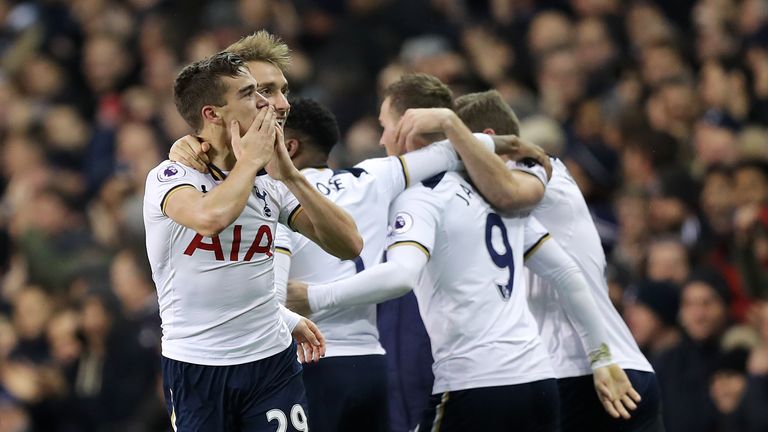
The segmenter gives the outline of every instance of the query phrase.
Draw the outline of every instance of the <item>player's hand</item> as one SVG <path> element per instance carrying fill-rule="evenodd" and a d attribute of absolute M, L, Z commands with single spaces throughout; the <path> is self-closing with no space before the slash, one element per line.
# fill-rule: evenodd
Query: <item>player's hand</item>
<path fill-rule="evenodd" d="M 396 131 L 395 138 L 398 148 L 403 152 L 416 150 L 430 143 L 422 139 L 420 135 L 431 133 L 444 132 L 446 123 L 457 115 L 451 110 L 446 108 L 424 108 L 420 109 L 408 109 L 399 120 Z"/>
<path fill-rule="evenodd" d="M 271 161 L 266 165 L 266 170 L 273 179 L 284 181 L 294 178 L 301 175 L 300 173 L 293 163 L 285 145 L 283 128 L 277 122 L 275 125 L 275 135 L 276 139 L 274 144 L 275 154 Z"/>
<path fill-rule="evenodd" d="M 310 320 L 306 318 L 302 318 L 293 330 L 292 335 L 297 343 L 297 355 L 301 363 L 318 362 L 320 358 L 325 356 L 326 348 L 325 339 L 318 327 Z"/>
<path fill-rule="evenodd" d="M 260 168 L 264 167 L 272 158 L 274 153 L 276 132 L 275 133 L 276 115 L 273 107 L 269 106 L 260 109 L 250 126 L 243 135 L 241 135 L 240 126 L 236 119 L 231 122 L 230 129 L 232 140 L 232 149 L 236 159 L 239 161 L 244 161 L 254 163 Z"/>
<path fill-rule="evenodd" d="M 552 172 L 552 165 L 549 157 L 543 149 L 537 145 L 533 143 L 518 137 L 516 137 L 518 148 L 517 155 L 512 159 L 519 160 L 529 158 L 536 160 L 541 165 L 545 168 L 547 174 L 547 178 L 551 180 Z"/>
<path fill-rule="evenodd" d="M 192 135 L 187 135 L 174 142 L 171 148 L 168 156 L 169 160 L 181 163 L 203 173 L 207 173 L 210 160 L 207 154 L 211 147 L 210 143 L 208 143 Z"/>
<path fill-rule="evenodd" d="M 518 161 L 527 158 L 533 159 L 545 168 L 548 178 L 551 178 L 552 172 L 552 168 L 550 158 L 542 148 L 535 144 L 514 135 L 506 135 L 502 136 L 496 135 L 493 138 L 497 154 L 506 156 L 513 160 Z"/>
<path fill-rule="evenodd" d="M 310 315 L 311 311 L 308 299 L 308 285 L 303 282 L 293 280 L 289 280 L 287 286 L 287 295 L 285 305 L 286 307 L 294 312 L 304 316 Z"/>
<path fill-rule="evenodd" d="M 594 385 L 598 396 L 604 408 L 612 417 L 628 419 L 631 417 L 628 410 L 635 410 L 637 407 L 636 403 L 640 402 L 641 398 L 632 385 L 624 370 L 615 364 L 594 369 L 593 374 Z"/>

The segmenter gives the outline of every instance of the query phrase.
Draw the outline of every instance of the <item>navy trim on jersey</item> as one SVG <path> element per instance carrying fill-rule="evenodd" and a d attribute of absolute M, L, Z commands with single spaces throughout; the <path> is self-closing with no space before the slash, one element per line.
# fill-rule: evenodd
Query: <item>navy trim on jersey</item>
<path fill-rule="evenodd" d="M 226 180 L 227 176 L 222 170 L 211 163 L 212 164 L 208 164 L 209 169 L 214 179 L 218 181 Z M 262 176 L 268 174 L 266 170 L 263 168 L 257 172 L 257 176 Z"/>
<path fill-rule="evenodd" d="M 287 222 L 288 226 L 293 230 L 295 231 L 297 230 L 293 227 L 293 223 L 295 218 L 303 208 L 299 203 L 291 212 L 288 217 Z"/>
<path fill-rule="evenodd" d="M 353 260 L 356 270 L 357 274 L 365 270 L 365 267 L 364 262 L 360 256 L 359 256 L 355 258 Z"/>
<path fill-rule="evenodd" d="M 196 189 L 194 185 L 187 183 L 179 184 L 173 187 L 166 192 L 162 198 L 160 204 L 160 208 L 163 215 L 168 216 L 165 212 L 165 208 L 167 203 L 167 200 L 170 196 L 173 193 L 184 187 L 191 187 Z"/>
<path fill-rule="evenodd" d="M 551 237 L 549 233 L 547 233 L 541 236 L 530 248 L 525 251 L 524 255 L 524 259 L 528 259 L 530 255 L 531 255 L 536 252 L 537 249 L 547 240 Z"/>
<path fill-rule="evenodd" d="M 210 173 L 214 179 L 218 181 L 222 181 L 226 179 L 226 174 L 220 169 L 213 164 L 211 163 L 212 164 L 208 164 L 208 166 Z"/>
<path fill-rule="evenodd" d="M 278 252 L 282 253 L 289 256 L 292 256 L 292 253 L 290 249 L 285 247 L 279 246 L 275 246 L 275 251 Z"/>
<path fill-rule="evenodd" d="M 367 171 L 361 168 L 357 168 L 353 167 L 354 168 L 338 169 L 333 170 L 333 175 L 336 175 L 345 173 L 349 173 L 353 175 L 354 177 L 358 178 L 363 174 L 367 174 Z"/>
<path fill-rule="evenodd" d="M 438 185 L 443 178 L 446 173 L 445 171 L 434 176 L 424 180 L 422 182 L 423 185 L 428 188 L 433 189 Z"/>

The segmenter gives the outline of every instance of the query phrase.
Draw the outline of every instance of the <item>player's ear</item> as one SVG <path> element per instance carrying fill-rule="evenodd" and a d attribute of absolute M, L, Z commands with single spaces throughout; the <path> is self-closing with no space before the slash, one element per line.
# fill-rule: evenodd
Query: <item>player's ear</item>
<path fill-rule="evenodd" d="M 299 140 L 295 138 L 287 138 L 285 141 L 286 148 L 290 157 L 293 158 L 297 154 L 299 150 L 300 144 Z"/>
<path fill-rule="evenodd" d="M 220 112 L 220 108 L 210 105 L 204 105 L 201 110 L 201 114 L 204 121 L 207 122 L 219 125 L 223 125 L 223 120 Z"/>
<path fill-rule="evenodd" d="M 481 132 L 487 135 L 496 135 L 496 133 L 494 129 L 490 128 L 486 128 Z"/>

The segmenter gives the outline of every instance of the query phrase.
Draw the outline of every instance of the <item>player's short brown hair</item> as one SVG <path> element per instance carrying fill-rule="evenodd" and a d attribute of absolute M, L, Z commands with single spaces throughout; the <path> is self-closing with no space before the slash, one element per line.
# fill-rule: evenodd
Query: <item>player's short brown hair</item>
<path fill-rule="evenodd" d="M 273 64 L 285 74 L 290 65 L 291 60 L 289 47 L 278 37 L 264 30 L 259 31 L 244 37 L 229 46 L 225 50 L 239 55 L 245 62 L 258 61 L 265 61 Z"/>
<path fill-rule="evenodd" d="M 387 87 L 384 92 L 384 98 L 389 97 L 391 105 L 400 116 L 408 109 L 415 108 L 451 108 L 453 104 L 453 95 L 451 90 L 437 78 L 431 75 L 420 73 L 406 74 L 397 81 Z"/>
<path fill-rule="evenodd" d="M 520 130 L 520 125 L 517 116 L 498 91 L 494 90 L 490 90 L 484 92 L 472 93 L 462 96 L 456 99 L 454 105 L 454 109 L 456 113 L 472 132 L 481 132 L 489 127 L 494 130 L 496 134 L 505 135 L 514 135 L 519 136 Z"/>
<path fill-rule="evenodd" d="M 201 113 L 202 108 L 207 105 L 222 106 L 226 104 L 225 95 L 228 89 L 221 77 L 234 77 L 248 72 L 243 61 L 238 55 L 228 52 L 222 52 L 186 66 L 176 77 L 173 90 L 174 100 L 177 110 L 187 123 L 198 133 L 203 127 L 203 119 Z"/>

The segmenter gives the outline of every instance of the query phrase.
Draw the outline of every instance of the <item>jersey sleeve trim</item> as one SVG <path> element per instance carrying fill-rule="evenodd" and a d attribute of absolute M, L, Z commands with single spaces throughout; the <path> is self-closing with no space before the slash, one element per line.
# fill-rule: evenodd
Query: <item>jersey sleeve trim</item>
<path fill-rule="evenodd" d="M 192 188 L 196 188 L 192 184 L 184 183 L 185 184 L 180 184 L 173 187 L 167 191 L 161 200 L 160 205 L 161 211 L 164 216 L 167 216 L 166 212 L 166 208 L 168 200 L 172 194 L 183 188 L 191 187 Z"/>
<path fill-rule="evenodd" d="M 551 237 L 549 233 L 546 233 L 533 244 L 529 249 L 525 251 L 524 255 L 524 259 L 527 259 L 539 249 L 545 241 L 549 240 Z"/>
<path fill-rule="evenodd" d="M 300 203 L 291 211 L 287 220 L 287 224 L 293 231 L 297 231 L 296 230 L 293 225 L 297 216 L 304 210 Z"/>
<path fill-rule="evenodd" d="M 278 252 L 288 256 L 292 256 L 292 253 L 290 249 L 284 247 L 276 246 L 275 248 L 275 252 Z"/>
<path fill-rule="evenodd" d="M 406 241 L 398 241 L 393 243 L 387 248 L 388 250 L 399 246 L 413 246 L 422 251 L 427 256 L 428 260 L 431 256 L 429 249 L 417 241 L 408 240 Z"/>
<path fill-rule="evenodd" d="M 216 166 L 212 164 L 207 165 L 211 174 L 214 179 L 218 181 L 222 181 L 226 179 L 226 174 L 220 169 Z"/>
<path fill-rule="evenodd" d="M 410 186 L 410 178 L 408 169 L 407 164 L 403 156 L 398 156 L 398 161 L 400 162 L 404 178 L 406 188 Z"/>

